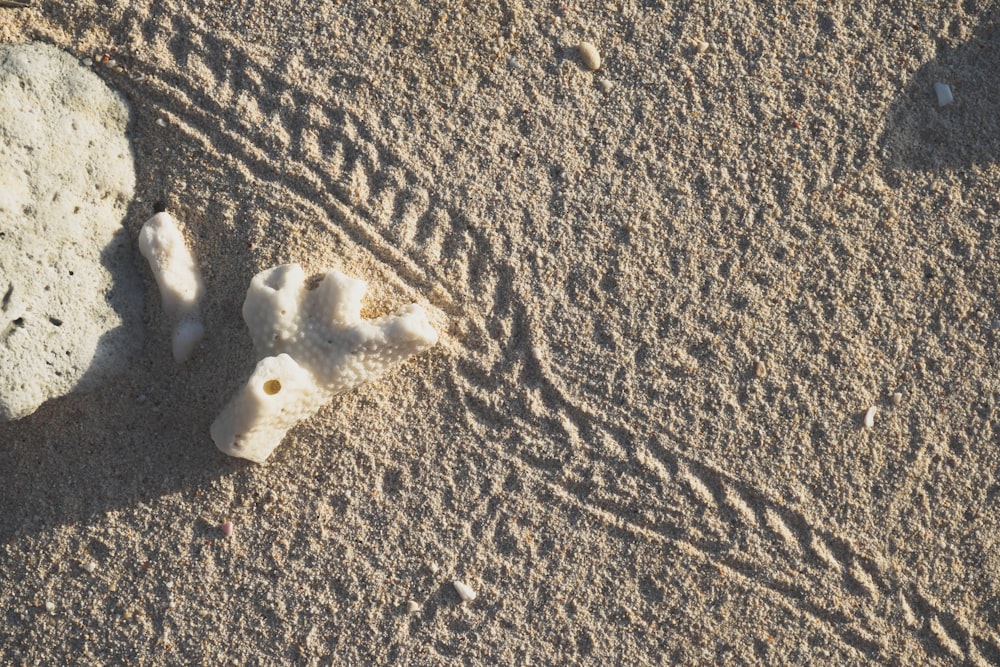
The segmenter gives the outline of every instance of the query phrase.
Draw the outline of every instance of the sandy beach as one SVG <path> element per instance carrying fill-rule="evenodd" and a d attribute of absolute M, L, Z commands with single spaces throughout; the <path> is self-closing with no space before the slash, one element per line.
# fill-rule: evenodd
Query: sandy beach
<path fill-rule="evenodd" d="M 0 44 L 41 40 L 74 54 L 130 103 L 137 192 L 123 223 L 133 238 L 160 204 L 180 221 L 205 279 L 205 339 L 196 358 L 178 366 L 153 278 L 135 249 L 145 294 L 144 350 L 128 371 L 94 392 L 53 399 L 27 418 L 0 424 L 0 665 L 165 665 L 1000 665 L 1000 280 L 1000 9 L 994 2 L 591 2 L 577 3 L 257 2 L 37 0 L 27 9 L 0 8 Z M 442 336 L 436 347 L 331 404 L 292 430 L 265 466 L 227 457 L 213 446 L 208 426 L 254 367 L 254 351 L 239 310 L 254 273 L 293 261 L 312 275 L 333 268 L 370 283 L 364 314 L 371 318 L 416 301 Z M 602 65 L 591 71 L 578 48 L 593 43 Z M 955 101 L 940 107 L 933 84 L 946 83 Z M 477 594 L 463 602 L 456 579 Z"/>

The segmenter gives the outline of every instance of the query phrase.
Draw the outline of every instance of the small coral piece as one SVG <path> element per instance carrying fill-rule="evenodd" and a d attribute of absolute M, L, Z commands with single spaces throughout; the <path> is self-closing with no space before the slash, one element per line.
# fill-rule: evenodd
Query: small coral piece
<path fill-rule="evenodd" d="M 139 250 L 147 260 L 158 285 L 164 309 L 173 326 L 172 351 L 176 363 L 183 363 L 189 359 L 204 333 L 204 327 L 201 320 L 200 304 L 204 291 L 203 281 L 194 259 L 186 245 L 182 233 L 168 212 L 159 212 L 144 224 L 139 235 Z"/>
<path fill-rule="evenodd" d="M 360 317 L 361 301 L 368 287 L 364 281 L 348 277 L 337 271 L 328 271 L 315 289 L 307 289 L 302 267 L 291 263 L 264 271 L 253 277 L 242 311 L 260 360 L 248 381 L 212 424 L 211 435 L 217 447 L 227 454 L 263 463 L 293 425 L 315 413 L 332 398 L 373 379 L 404 360 L 436 344 L 438 337 L 421 306 L 412 304 L 389 316 L 367 321 Z"/>

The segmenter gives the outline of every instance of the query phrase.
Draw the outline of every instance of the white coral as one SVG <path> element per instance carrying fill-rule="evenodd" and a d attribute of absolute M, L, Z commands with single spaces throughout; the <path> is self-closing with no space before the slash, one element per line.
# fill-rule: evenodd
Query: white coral
<path fill-rule="evenodd" d="M 159 288 L 164 309 L 173 326 L 172 343 L 172 352 L 176 363 L 183 363 L 189 359 L 204 333 L 204 327 L 201 320 L 200 303 L 204 293 L 204 285 L 200 272 L 179 228 L 168 212 L 160 212 L 149 219 L 142 227 L 138 241 L 141 254 L 146 258 Z"/>
<path fill-rule="evenodd" d="M 263 463 L 294 423 L 310 416 L 332 398 L 378 376 L 401 361 L 436 344 L 438 336 L 420 305 L 411 304 L 392 315 L 365 322 L 360 316 L 361 302 L 367 288 L 365 281 L 350 278 L 336 271 L 328 271 L 315 289 L 307 289 L 302 267 L 290 263 L 259 273 L 253 278 L 242 310 L 260 360 L 247 383 L 223 410 L 210 429 L 214 442 L 224 453 Z"/>

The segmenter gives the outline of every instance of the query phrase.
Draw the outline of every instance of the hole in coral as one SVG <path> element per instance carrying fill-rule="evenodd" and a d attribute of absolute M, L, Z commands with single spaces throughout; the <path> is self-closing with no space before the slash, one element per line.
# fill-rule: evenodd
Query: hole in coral
<path fill-rule="evenodd" d="M 281 389 L 281 385 L 280 380 L 274 379 L 264 382 L 263 389 L 266 395 L 274 395 L 278 393 Z"/>

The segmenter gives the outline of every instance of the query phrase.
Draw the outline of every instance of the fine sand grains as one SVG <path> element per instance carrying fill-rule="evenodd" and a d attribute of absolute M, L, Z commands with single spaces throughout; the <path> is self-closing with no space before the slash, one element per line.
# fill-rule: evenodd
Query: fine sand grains
<path fill-rule="evenodd" d="M 74 53 L 130 101 L 138 190 L 122 229 L 130 245 L 159 202 L 178 214 L 206 282 L 199 361 L 178 369 L 168 355 L 145 351 L 100 391 L 50 403 L 26 420 L 0 425 L 0 664 L 779 664 L 783 665 L 1000 664 L 996 627 L 998 449 L 1000 234 L 996 9 L 984 2 L 494 4 L 333 2 L 242 4 L 83 1 L 0 12 L 0 40 L 42 38 Z M 251 275 L 293 261 L 310 274 L 332 266 L 371 284 L 363 315 L 377 318 L 401 303 L 420 302 L 442 335 L 436 348 L 334 402 L 292 430 L 263 470 L 216 453 L 207 428 L 254 360 L 240 311 Z M 936 82 L 949 84 L 955 101 L 938 106 Z M 146 295 L 149 322 L 159 315 L 155 295 Z M 456 578 L 479 595 L 465 601 Z"/>

